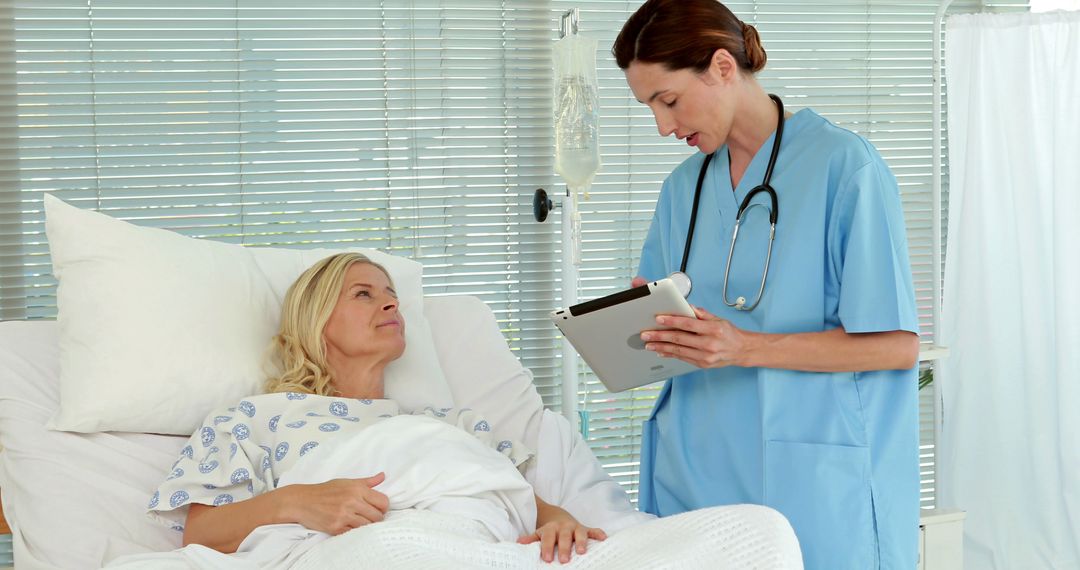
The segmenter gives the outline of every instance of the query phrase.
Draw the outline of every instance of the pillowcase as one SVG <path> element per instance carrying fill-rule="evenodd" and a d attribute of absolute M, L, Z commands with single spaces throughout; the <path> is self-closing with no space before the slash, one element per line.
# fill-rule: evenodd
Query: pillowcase
<path fill-rule="evenodd" d="M 524 367 L 509 347 L 492 311 L 483 301 L 475 297 L 463 295 L 425 299 L 424 312 L 431 324 L 437 354 L 456 407 L 475 409 L 490 422 L 498 438 L 519 440 L 532 450 L 538 450 L 538 438 L 544 408 L 542 399 L 535 387 L 531 371 Z M 456 331 L 470 331 L 467 335 L 455 334 Z"/>
<path fill-rule="evenodd" d="M 263 391 L 271 339 L 277 330 L 284 293 L 296 278 L 316 261 L 340 251 L 359 251 L 386 268 L 394 282 L 406 326 L 405 354 L 386 368 L 386 394 L 408 409 L 454 405 L 438 362 L 428 323 L 423 314 L 422 266 L 417 262 L 368 249 L 308 250 L 254 248 L 190 238 L 165 230 L 140 227 L 91 211 L 85 211 L 45 195 L 46 228 L 55 276 L 60 283 L 57 291 L 60 361 L 60 409 L 48 424 L 51 429 L 80 432 L 123 431 L 189 435 L 210 410 Z"/>

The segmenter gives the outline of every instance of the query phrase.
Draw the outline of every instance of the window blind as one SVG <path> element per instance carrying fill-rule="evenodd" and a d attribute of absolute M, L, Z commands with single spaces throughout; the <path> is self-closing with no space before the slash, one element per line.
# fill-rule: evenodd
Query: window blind
<path fill-rule="evenodd" d="M 303 247 L 371 246 L 422 261 L 427 294 L 476 294 L 494 310 L 515 352 L 536 373 L 539 390 L 549 397 L 554 389 L 556 331 L 546 321 L 557 279 L 554 228 L 533 223 L 528 206 L 532 191 L 551 180 L 550 23 L 548 7 L 530 0 L 414 1 L 402 2 L 201 0 L 167 3 L 140 0 L 18 0 L 7 21 L 13 80 L 4 94 L 17 99 L 13 118 L 18 166 L 6 168 L 2 226 L 3 281 L 0 288 L 6 318 L 46 318 L 55 314 L 54 287 L 43 230 L 42 193 L 51 193 L 74 204 L 142 225 L 167 228 L 189 236 L 256 246 Z"/>
<path fill-rule="evenodd" d="M 14 566 L 13 551 L 13 541 L 10 527 L 3 513 L 2 505 L 0 505 L 0 568 L 8 568 Z"/>
<path fill-rule="evenodd" d="M 10 534 L 0 535 L 0 563 L 6 567 L 12 566 L 14 564 L 13 557 L 13 551 L 12 538 Z"/>
<path fill-rule="evenodd" d="M 286 247 L 365 246 L 410 256 L 424 263 L 427 294 L 476 294 L 493 308 L 512 349 L 533 372 L 546 404 L 558 407 L 558 339 L 545 314 L 558 304 L 559 224 L 532 222 L 529 203 L 535 187 L 562 193 L 553 169 L 550 51 L 562 11 L 580 7 L 582 33 L 598 40 L 603 167 L 582 207 L 584 244 L 580 297 L 585 300 L 624 288 L 635 273 L 661 181 L 692 150 L 673 139 L 660 139 L 648 109 L 635 101 L 608 52 L 623 22 L 641 3 L 637 0 L 477 0 L 343 1 L 197 0 L 169 5 L 147 0 L 0 0 L 0 317 L 49 318 L 55 314 L 54 287 L 44 235 L 41 195 L 45 193 L 137 223 L 230 243 Z M 934 340 L 930 311 L 930 38 L 936 2 L 845 0 L 812 3 L 759 0 L 727 3 L 742 18 L 758 27 L 770 59 L 760 81 L 794 110 L 810 106 L 835 122 L 868 137 L 881 151 L 900 181 L 925 343 Z M 659 385 L 615 395 L 605 393 L 584 365 L 580 368 L 586 438 L 610 473 L 636 496 L 640 424 L 651 409 Z M 923 422 L 923 505 L 933 506 L 932 402 L 924 392 L 921 402 Z M 978 2 L 957 0 L 953 11 L 977 11 Z M 1024 5 L 1000 1 L 994 9 L 1023 9 Z"/>

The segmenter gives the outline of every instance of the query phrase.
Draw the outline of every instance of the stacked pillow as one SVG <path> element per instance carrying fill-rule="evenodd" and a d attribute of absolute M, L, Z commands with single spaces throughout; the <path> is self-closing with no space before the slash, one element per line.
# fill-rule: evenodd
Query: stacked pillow
<path fill-rule="evenodd" d="M 50 196 L 45 196 L 46 228 L 55 276 L 60 283 L 57 291 L 60 358 L 60 408 L 48 427 L 75 432 L 122 431 L 189 435 L 210 410 L 261 392 L 268 373 L 269 346 L 278 326 L 283 296 L 293 281 L 316 261 L 343 250 L 253 248 L 185 237 L 165 230 L 140 227 L 95 212 L 81 210 Z M 454 405 L 439 365 L 428 322 L 423 315 L 422 266 L 414 261 L 368 249 L 350 248 L 385 266 L 396 286 L 406 327 L 406 352 L 386 369 L 386 394 L 407 409 Z"/>

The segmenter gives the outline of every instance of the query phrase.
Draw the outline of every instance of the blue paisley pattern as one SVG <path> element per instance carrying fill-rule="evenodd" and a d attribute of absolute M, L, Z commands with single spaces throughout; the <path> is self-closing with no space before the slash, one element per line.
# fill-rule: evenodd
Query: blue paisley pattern
<path fill-rule="evenodd" d="M 278 487 L 278 479 L 302 457 L 332 438 L 356 436 L 372 424 L 402 414 L 396 404 L 387 400 L 334 398 L 300 393 L 276 393 L 245 398 L 233 407 L 212 412 L 179 453 L 179 457 L 164 481 L 148 500 L 148 508 L 156 518 L 171 527 L 182 528 L 189 504 L 223 505 L 245 500 Z M 515 449 L 514 441 L 494 438 L 492 425 L 473 413 L 467 418 L 455 409 L 430 406 L 416 414 L 458 426 L 475 435 L 488 446 L 511 457 L 528 452 Z"/>

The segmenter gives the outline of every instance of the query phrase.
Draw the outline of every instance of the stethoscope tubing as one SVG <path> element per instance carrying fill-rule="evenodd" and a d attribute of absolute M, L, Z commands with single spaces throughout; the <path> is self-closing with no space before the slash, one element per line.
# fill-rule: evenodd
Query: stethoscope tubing
<path fill-rule="evenodd" d="M 725 270 L 722 295 L 725 305 L 744 311 L 751 311 L 760 303 L 768 273 L 778 217 L 778 197 L 770 182 L 777 160 L 782 139 L 785 120 L 782 100 L 777 95 L 768 94 L 778 108 L 778 117 L 776 131 L 765 173 L 762 183 L 751 190 L 743 199 L 737 211 L 735 224 Z M 745 298 L 740 296 L 733 302 L 728 301 L 727 291 L 732 258 L 740 227 L 746 211 L 755 206 L 763 206 L 759 204 L 751 204 L 752 198 L 762 191 L 769 195 L 772 206 L 769 210 L 770 227 L 769 244 L 759 290 L 753 303 L 747 307 Z M 693 201 L 686 242 L 678 274 L 681 274 L 680 280 L 686 283 L 684 295 L 689 295 L 692 286 L 689 276 L 685 273 L 694 236 L 703 182 L 715 152 L 706 155 L 699 172 Z"/>

